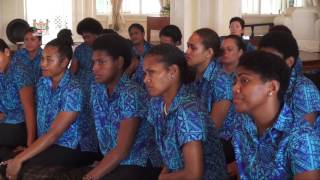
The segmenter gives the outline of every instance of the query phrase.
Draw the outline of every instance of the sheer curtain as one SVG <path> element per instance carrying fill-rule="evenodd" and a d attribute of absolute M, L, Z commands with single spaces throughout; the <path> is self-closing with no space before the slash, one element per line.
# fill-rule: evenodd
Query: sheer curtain
<path fill-rule="evenodd" d="M 115 31 L 119 31 L 124 24 L 124 18 L 121 13 L 121 8 L 123 0 L 111 0 L 112 9 L 111 20 L 111 28 L 115 30 Z"/>

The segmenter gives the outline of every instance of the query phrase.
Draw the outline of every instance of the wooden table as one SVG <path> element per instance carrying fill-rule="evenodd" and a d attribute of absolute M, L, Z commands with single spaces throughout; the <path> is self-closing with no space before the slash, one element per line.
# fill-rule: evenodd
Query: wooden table
<path fill-rule="evenodd" d="M 160 30 L 165 26 L 170 24 L 170 17 L 154 17 L 148 16 L 147 19 L 147 41 L 150 42 L 150 38 L 151 30 Z"/>

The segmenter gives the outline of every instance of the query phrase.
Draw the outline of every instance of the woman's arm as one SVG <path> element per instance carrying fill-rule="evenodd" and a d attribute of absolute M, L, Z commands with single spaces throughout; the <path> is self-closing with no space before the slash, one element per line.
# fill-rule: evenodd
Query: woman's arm
<path fill-rule="evenodd" d="M 218 129 L 222 127 L 225 119 L 226 118 L 230 108 L 231 104 L 232 103 L 228 100 L 224 100 L 214 103 L 211 110 L 211 114 L 210 114 L 215 124 L 215 127 Z"/>
<path fill-rule="evenodd" d="M 294 180 L 319 180 L 320 176 L 320 170 L 313 170 L 315 171 L 310 171 L 298 174 L 294 176 Z"/>
<path fill-rule="evenodd" d="M 121 161 L 127 157 L 135 140 L 136 134 L 138 130 L 140 121 L 138 118 L 128 118 L 130 119 L 122 120 L 120 123 L 120 127 L 117 136 L 117 146 L 105 155 L 105 156 L 97 166 L 93 169 L 86 175 L 85 175 L 83 179 L 86 180 L 94 180 L 102 178 L 105 175 L 109 173 L 119 165 Z"/>
<path fill-rule="evenodd" d="M 47 133 L 38 139 L 26 149 L 15 157 L 14 159 L 8 161 L 8 163 L 6 173 L 7 177 L 11 177 L 12 178 L 16 177 L 21 167 L 22 163 L 26 161 L 35 156 L 46 149 L 50 146 L 55 143 L 58 138 L 66 131 L 76 118 L 78 114 L 78 112 L 60 112 L 52 124 L 51 127 Z"/>
<path fill-rule="evenodd" d="M 73 58 L 71 62 L 71 64 L 70 69 L 73 75 L 74 73 L 74 76 L 77 72 L 79 67 L 79 61 L 75 58 Z"/>
<path fill-rule="evenodd" d="M 313 126 L 316 120 L 317 114 L 316 112 L 311 112 L 313 113 L 309 113 L 304 116 L 304 119 L 311 123 Z"/>
<path fill-rule="evenodd" d="M 25 118 L 27 133 L 27 146 L 30 146 L 34 141 L 36 137 L 36 126 L 35 109 L 34 94 L 34 90 L 32 86 L 28 86 L 30 87 L 25 87 L 19 90 L 20 100 L 22 104 L 24 110 Z"/>
<path fill-rule="evenodd" d="M 167 173 L 163 170 L 161 174 L 160 173 L 159 180 L 175 180 L 179 179 L 188 180 L 199 180 L 203 179 L 204 167 L 204 162 L 202 145 L 201 141 L 193 141 L 185 144 L 184 144 L 182 149 L 183 153 L 184 165 L 184 169 L 175 172 Z"/>

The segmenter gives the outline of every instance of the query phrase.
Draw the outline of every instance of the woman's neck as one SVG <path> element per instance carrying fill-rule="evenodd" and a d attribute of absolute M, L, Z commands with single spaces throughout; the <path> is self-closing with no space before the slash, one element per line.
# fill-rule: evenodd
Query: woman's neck
<path fill-rule="evenodd" d="M 211 61 L 211 59 L 207 59 L 207 60 L 199 65 L 198 66 L 196 72 L 196 79 L 200 79 L 202 78 L 205 71 L 209 65 Z"/>
<path fill-rule="evenodd" d="M 268 128 L 272 127 L 276 120 L 279 114 L 280 110 L 280 104 L 277 100 L 277 102 L 266 102 L 264 106 L 257 107 L 251 115 L 252 117 L 253 118 L 258 130 L 259 136 L 262 136 Z"/>
<path fill-rule="evenodd" d="M 140 55 L 142 55 L 144 52 L 144 42 L 134 45 L 135 49 L 137 50 Z"/>
<path fill-rule="evenodd" d="M 107 92 L 109 96 L 111 96 L 114 90 L 121 78 L 123 74 L 123 72 L 119 73 L 121 72 L 117 73 L 114 77 L 113 80 L 107 83 L 106 82 L 107 88 Z"/>
<path fill-rule="evenodd" d="M 50 79 L 52 79 L 52 87 L 55 89 L 58 87 L 59 83 L 64 75 L 65 73 L 65 71 L 62 72 L 58 75 L 54 76 Z"/>
<path fill-rule="evenodd" d="M 28 52 L 29 56 L 30 61 L 31 60 L 34 60 L 35 56 L 36 57 L 38 49 L 31 51 Z"/>
<path fill-rule="evenodd" d="M 164 102 L 166 110 L 164 111 L 169 112 L 169 110 L 174 98 L 177 94 L 179 90 L 180 86 L 181 88 L 181 83 L 174 83 L 174 85 L 170 86 L 170 88 L 166 91 L 162 97 L 163 97 Z"/>
<path fill-rule="evenodd" d="M 223 67 L 224 71 L 228 74 L 232 74 L 231 73 L 235 72 L 236 68 L 238 63 L 225 63 L 224 65 L 223 63 Z"/>

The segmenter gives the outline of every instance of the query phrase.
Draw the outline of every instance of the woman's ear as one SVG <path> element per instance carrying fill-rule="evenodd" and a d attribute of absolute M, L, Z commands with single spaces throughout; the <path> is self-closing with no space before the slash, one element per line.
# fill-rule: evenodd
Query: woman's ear
<path fill-rule="evenodd" d="M 295 58 L 291 56 L 289 57 L 285 60 L 287 65 L 291 68 L 293 67 L 295 60 Z"/>
<path fill-rule="evenodd" d="M 275 80 L 272 80 L 268 82 L 268 96 L 270 96 L 277 95 L 279 91 L 280 87 L 280 83 L 279 82 Z"/>
<path fill-rule="evenodd" d="M 10 55 L 10 49 L 9 48 L 5 48 L 4 51 L 5 56 L 9 57 Z"/>
<path fill-rule="evenodd" d="M 118 56 L 117 63 L 117 68 L 121 70 L 123 69 L 124 63 L 124 59 L 121 55 L 119 58 Z"/>

